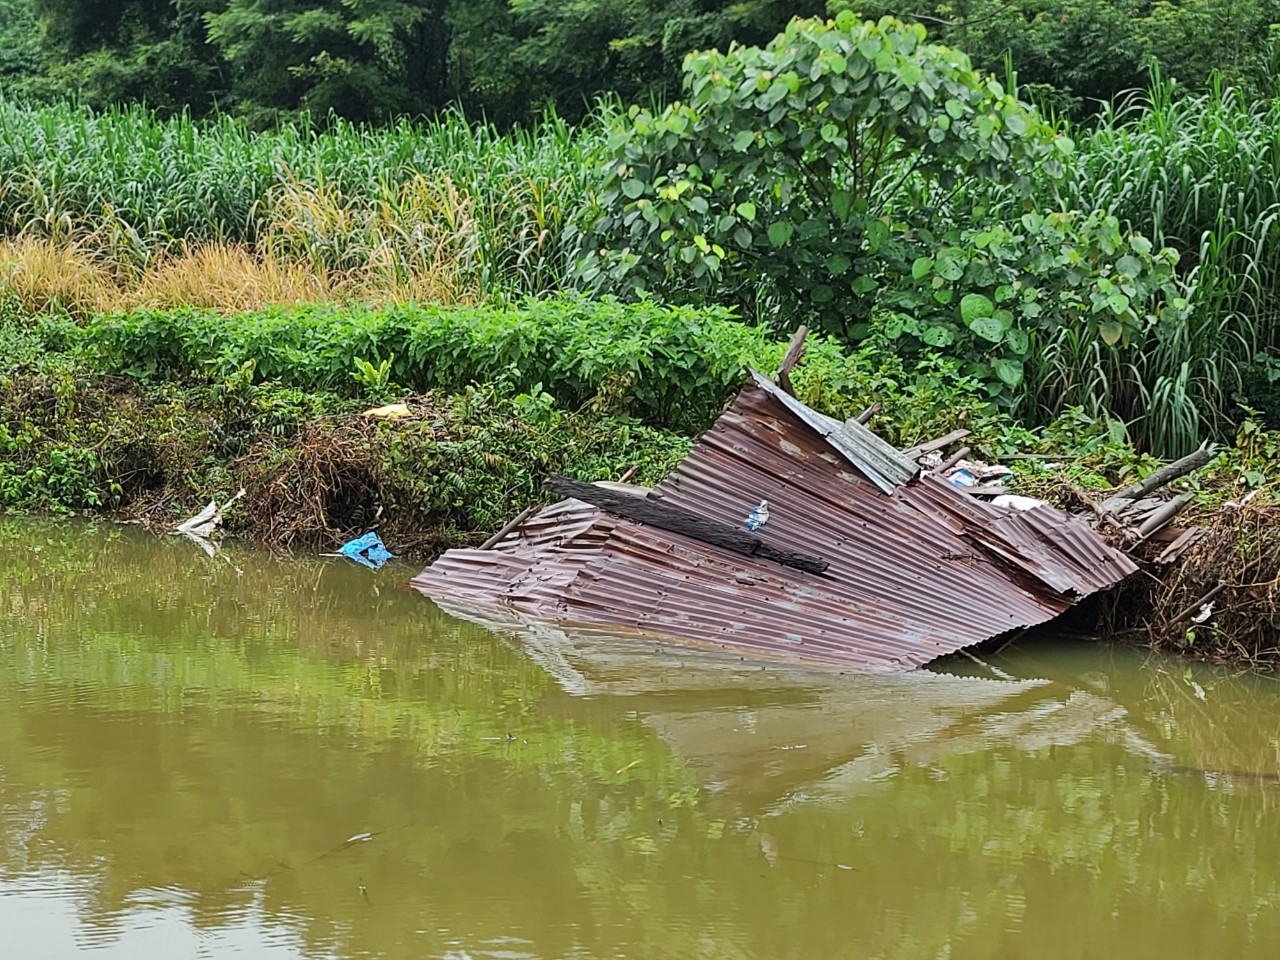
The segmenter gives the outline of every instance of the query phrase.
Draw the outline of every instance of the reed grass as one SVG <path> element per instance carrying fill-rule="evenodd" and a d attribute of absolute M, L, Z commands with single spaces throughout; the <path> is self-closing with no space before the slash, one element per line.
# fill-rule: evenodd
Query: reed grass
<path fill-rule="evenodd" d="M 57 307 L 82 316 L 105 310 L 193 305 L 234 313 L 271 304 L 331 301 L 477 303 L 546 295 L 566 285 L 573 222 L 590 209 L 604 123 L 573 127 L 550 115 L 532 129 L 503 133 L 455 114 L 377 129 L 336 122 L 322 128 L 302 122 L 259 135 L 226 116 L 198 123 L 185 116 L 162 120 L 139 106 L 100 112 L 69 106 L 28 107 L 0 99 L 0 237 L 0 291 L 34 313 Z M 1064 183 L 1040 182 L 1038 207 L 1114 213 L 1133 230 L 1180 251 L 1183 293 L 1194 307 L 1187 323 L 1156 324 L 1141 341 L 1115 350 L 1079 322 L 1042 333 L 1030 356 L 1017 410 L 1033 422 L 1049 422 L 1069 406 L 1125 422 L 1141 447 L 1172 457 L 1230 429 L 1246 373 L 1259 352 L 1280 347 L 1280 99 L 1255 103 L 1221 84 L 1193 97 L 1156 77 L 1148 97 L 1105 110 L 1088 129 L 1068 130 L 1079 146 Z M 975 183 L 946 199 L 922 198 L 958 223 L 978 209 L 1014 221 L 1021 206 L 1012 196 Z"/>
<path fill-rule="evenodd" d="M 427 274 L 493 299 L 546 291 L 558 287 L 566 260 L 561 238 L 570 214 L 588 192 L 595 127 L 576 129 L 550 115 L 532 129 L 505 134 L 453 112 L 431 120 L 375 129 L 335 121 L 322 129 L 302 122 L 259 135 L 227 116 L 197 123 L 185 116 L 162 120 L 139 106 L 96 112 L 66 105 L 31 107 L 0 100 L 0 234 L 57 241 L 120 269 L 135 270 L 187 250 L 221 244 L 273 245 L 291 260 L 308 260 L 339 272 L 374 261 L 392 283 L 414 288 Z"/>
<path fill-rule="evenodd" d="M 1170 456 L 1182 455 L 1205 438 L 1230 434 L 1245 371 L 1260 352 L 1280 348 L 1280 97 L 1257 102 L 1215 80 L 1206 94 L 1190 96 L 1156 74 L 1147 96 L 1131 98 L 1123 107 L 1105 107 L 1091 128 L 1074 132 L 1078 142 L 1077 163 L 1059 190 L 1059 202 L 1068 208 L 1110 211 L 1131 229 L 1180 252 L 1184 291 L 1194 308 L 1187 324 L 1156 327 L 1143 342 L 1119 351 L 1104 350 L 1065 327 L 1043 348 L 1034 391 L 1041 409 L 1055 409 L 1068 402 L 1098 408 L 1100 401 L 1129 423 L 1139 444 Z"/>

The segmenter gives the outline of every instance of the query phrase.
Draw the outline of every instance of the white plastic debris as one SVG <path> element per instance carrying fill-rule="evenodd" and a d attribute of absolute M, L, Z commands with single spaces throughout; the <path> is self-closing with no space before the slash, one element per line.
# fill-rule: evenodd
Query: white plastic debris
<path fill-rule="evenodd" d="M 1196 624 L 1201 624 L 1207 621 L 1213 613 L 1215 603 L 1211 601 L 1202 605 L 1197 613 L 1190 620 Z"/>
<path fill-rule="evenodd" d="M 242 488 L 231 498 L 219 507 L 216 500 L 211 501 L 204 509 L 178 526 L 174 532 L 199 540 L 208 540 L 221 524 L 225 512 L 232 504 L 245 495 L 246 491 Z"/>
<path fill-rule="evenodd" d="M 760 504 L 751 512 L 746 521 L 747 529 L 752 532 L 756 532 L 765 526 L 769 519 L 769 510 L 767 500 L 761 500 Z"/>
<path fill-rule="evenodd" d="M 1238 502 L 1234 500 L 1228 501 L 1223 505 L 1224 509 L 1232 510 L 1241 508 L 1246 505 L 1261 492 L 1262 488 L 1258 488 L 1251 491 L 1242 498 Z"/>

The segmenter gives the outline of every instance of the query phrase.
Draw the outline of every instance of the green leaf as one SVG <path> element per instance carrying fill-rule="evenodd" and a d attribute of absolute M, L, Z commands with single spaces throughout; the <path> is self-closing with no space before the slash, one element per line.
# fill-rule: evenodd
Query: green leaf
<path fill-rule="evenodd" d="M 888 238 L 890 231 L 888 225 L 883 220 L 877 219 L 872 219 L 866 225 L 866 236 L 868 244 L 868 248 L 873 252 L 877 251 Z"/>
<path fill-rule="evenodd" d="M 975 335 L 993 343 L 1001 341 L 1005 334 L 1005 328 L 999 319 L 993 316 L 976 317 L 968 327 Z"/>
<path fill-rule="evenodd" d="M 1024 374 L 1024 367 L 1022 361 L 1003 358 L 993 361 L 993 368 L 998 378 L 1011 387 L 1016 387 L 1022 382 Z"/>
<path fill-rule="evenodd" d="M 1112 293 L 1106 300 L 1111 309 L 1117 316 L 1125 314 L 1129 309 L 1130 305 L 1130 301 L 1129 297 L 1122 293 Z"/>
<path fill-rule="evenodd" d="M 926 344 L 939 348 L 945 347 L 951 344 L 955 339 L 953 331 L 947 327 L 939 325 L 934 325 L 926 328 L 923 333 L 922 338 Z"/>
<path fill-rule="evenodd" d="M 994 310 L 994 305 L 990 299 L 981 294 L 970 293 L 962 297 L 959 308 L 962 321 L 972 329 L 974 322 L 981 319 L 993 318 Z M 1001 335 L 1003 335 L 1003 328 L 997 319 L 996 324 L 1001 327 Z"/>
<path fill-rule="evenodd" d="M 863 275 L 856 278 L 851 285 L 851 290 L 858 295 L 864 295 L 876 289 L 878 284 L 874 277 Z"/>
<path fill-rule="evenodd" d="M 770 241 L 774 247 L 782 247 L 790 240 L 794 232 L 794 225 L 789 221 L 782 220 L 775 222 L 769 226 L 767 233 Z"/>
<path fill-rule="evenodd" d="M 1004 342 L 1012 351 L 1020 356 L 1025 356 L 1029 349 L 1029 336 L 1025 331 L 1015 328 L 1007 331 L 1004 338 Z"/>
<path fill-rule="evenodd" d="M 831 302 L 835 297 L 835 289 L 829 285 L 821 284 L 813 288 L 810 294 L 810 299 L 817 304 L 821 304 Z"/>
<path fill-rule="evenodd" d="M 842 221 L 847 220 L 851 212 L 853 204 L 853 196 L 851 191 L 840 189 L 833 192 L 831 201 L 833 210 L 837 217 Z"/>
<path fill-rule="evenodd" d="M 645 187 L 643 182 L 637 179 L 632 178 L 624 181 L 622 185 L 622 191 L 629 199 L 633 200 L 637 199 L 643 194 Z"/>
<path fill-rule="evenodd" d="M 933 268 L 934 262 L 932 258 L 928 257 L 919 257 L 913 262 L 912 269 L 912 277 L 917 280 L 920 280 L 927 276 Z"/>
<path fill-rule="evenodd" d="M 949 99 L 944 103 L 944 108 L 949 116 L 953 119 L 959 120 L 964 115 L 965 109 L 964 105 L 959 100 L 953 99 Z"/>
<path fill-rule="evenodd" d="M 849 257 L 843 254 L 836 253 L 827 257 L 825 263 L 828 272 L 835 276 L 839 276 L 847 272 L 851 265 L 851 261 Z"/>
<path fill-rule="evenodd" d="M 1119 258 L 1116 264 L 1116 270 L 1123 276 L 1130 278 L 1135 278 L 1141 273 L 1142 267 L 1142 263 L 1138 258 L 1131 255 L 1126 255 Z"/>
<path fill-rule="evenodd" d="M 949 281 L 958 281 L 963 277 L 965 264 L 957 255 L 945 251 L 937 258 L 936 269 L 938 275 Z"/>
<path fill-rule="evenodd" d="M 737 205 L 737 213 L 749 222 L 754 221 L 757 213 L 755 204 L 750 202 L 744 202 Z"/>
<path fill-rule="evenodd" d="M 1105 343 L 1110 346 L 1113 346 L 1119 342 L 1123 336 L 1124 332 L 1124 328 L 1120 323 L 1113 321 L 1106 321 L 1100 325 L 1099 331 Z"/>
<path fill-rule="evenodd" d="M 1152 244 L 1148 239 L 1140 235 L 1135 235 L 1130 240 L 1129 244 L 1132 249 L 1140 255 L 1146 256 L 1152 252 Z"/>
<path fill-rule="evenodd" d="M 745 151 L 755 140 L 755 131 L 751 130 L 742 130 L 735 135 L 733 141 L 733 146 L 734 150 L 741 152 Z"/>

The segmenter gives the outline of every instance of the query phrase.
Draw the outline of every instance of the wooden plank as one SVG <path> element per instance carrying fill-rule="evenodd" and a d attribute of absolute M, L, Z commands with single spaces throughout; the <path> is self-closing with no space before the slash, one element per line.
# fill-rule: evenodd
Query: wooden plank
<path fill-rule="evenodd" d="M 917 459 L 925 453 L 943 448 L 970 435 L 970 430 L 961 428 L 953 431 L 943 436 L 919 445 L 914 446 L 901 451 L 904 456 L 913 460 Z"/>
<path fill-rule="evenodd" d="M 961 446 L 958 450 L 940 464 L 934 471 L 936 474 L 944 474 L 949 469 L 954 466 L 962 459 L 971 452 L 969 446 Z"/>
<path fill-rule="evenodd" d="M 1191 527 L 1185 530 L 1157 557 L 1155 562 L 1159 564 L 1171 563 L 1176 560 L 1188 549 L 1205 536 L 1208 532 L 1206 528 Z"/>
<path fill-rule="evenodd" d="M 559 476 L 551 476 L 544 482 L 545 486 L 559 494 L 589 503 L 614 516 L 686 536 L 739 554 L 773 561 L 783 565 L 813 573 L 822 573 L 829 567 L 828 562 L 820 557 L 775 548 L 748 531 L 702 517 L 690 511 L 646 498 Z"/>
<path fill-rule="evenodd" d="M 801 325 L 796 332 L 789 345 L 778 372 L 777 379 L 778 384 L 790 395 L 795 396 L 795 392 L 790 379 L 791 370 L 802 360 L 806 350 L 807 326 Z"/>
<path fill-rule="evenodd" d="M 1129 486 L 1106 500 L 1101 506 L 1103 510 L 1113 511 L 1122 505 L 1124 501 L 1136 500 L 1205 465 L 1216 455 L 1216 450 L 1212 445 L 1198 450 L 1193 453 L 1155 471 L 1145 479 Z"/>
<path fill-rule="evenodd" d="M 1013 489 L 1003 486 L 965 486 L 955 485 L 957 490 L 976 497 L 983 496 L 990 496 L 992 497 L 1017 493 Z"/>
<path fill-rule="evenodd" d="M 521 512 L 481 544 L 478 549 L 483 550 L 491 549 L 508 534 L 515 529 L 537 510 L 537 506 L 530 506 Z"/>

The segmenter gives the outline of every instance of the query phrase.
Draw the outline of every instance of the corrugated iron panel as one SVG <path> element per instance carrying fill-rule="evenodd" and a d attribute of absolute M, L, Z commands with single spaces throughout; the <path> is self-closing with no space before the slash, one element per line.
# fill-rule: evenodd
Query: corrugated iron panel
<path fill-rule="evenodd" d="M 763 390 L 816 432 L 853 465 L 857 467 L 884 493 L 889 494 L 921 472 L 919 466 L 868 428 L 856 422 L 842 422 L 813 410 L 781 389 L 777 384 L 752 369 L 750 374 L 758 387 Z"/>
<path fill-rule="evenodd" d="M 1109 547 L 1085 524 L 1045 507 L 1020 514 L 982 503 L 931 475 L 897 483 L 906 467 L 854 436 L 853 446 L 870 466 L 859 466 L 832 439 L 835 422 L 764 386 L 749 385 L 674 472 L 648 496 L 723 523 L 739 525 L 762 498 L 770 503 L 770 520 L 759 535 L 776 547 L 822 556 L 830 565 L 824 574 L 805 573 L 723 550 L 690 538 L 605 516 L 585 504 L 569 500 L 538 513 L 491 551 L 450 551 L 413 581 L 427 595 L 455 595 L 497 603 L 549 620 L 772 657 L 871 670 L 910 668 L 1010 630 L 1046 621 L 1069 607 L 1075 598 L 1116 583 L 1134 568 L 1128 558 Z"/>

